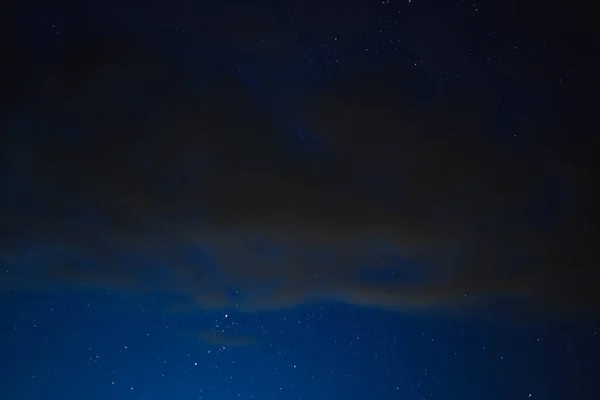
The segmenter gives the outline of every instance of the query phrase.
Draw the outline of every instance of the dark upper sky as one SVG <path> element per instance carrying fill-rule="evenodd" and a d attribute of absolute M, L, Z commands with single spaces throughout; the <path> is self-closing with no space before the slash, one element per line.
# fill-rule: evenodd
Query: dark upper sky
<path fill-rule="evenodd" d="M 358 1 L 351 2 L 154 2 L 149 4 L 134 2 L 13 2 L 2 26 L 2 201 L 0 205 L 3 264 L 8 265 L 2 290 L 49 288 L 67 283 L 146 291 L 175 292 L 203 307 L 277 308 L 323 299 L 394 308 L 476 306 L 507 300 L 532 309 L 557 311 L 592 310 L 598 308 L 597 195 L 593 179 L 596 169 L 592 107 L 595 96 L 591 12 L 582 6 L 559 7 L 547 2 L 431 1 Z"/>

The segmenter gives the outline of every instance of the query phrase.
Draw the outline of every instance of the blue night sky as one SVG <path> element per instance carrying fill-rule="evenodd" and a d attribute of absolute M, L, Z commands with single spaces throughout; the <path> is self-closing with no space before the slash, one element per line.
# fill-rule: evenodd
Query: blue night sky
<path fill-rule="evenodd" d="M 597 374 L 600 349 L 599 194 L 593 176 L 600 174 L 593 137 L 597 123 L 592 12 L 583 6 L 561 7 L 545 2 L 439 0 L 273 1 L 54 1 L 10 1 L 0 23 L 0 290 L 0 400 L 56 399 L 173 400 L 279 399 L 302 400 L 444 400 L 600 399 Z"/>

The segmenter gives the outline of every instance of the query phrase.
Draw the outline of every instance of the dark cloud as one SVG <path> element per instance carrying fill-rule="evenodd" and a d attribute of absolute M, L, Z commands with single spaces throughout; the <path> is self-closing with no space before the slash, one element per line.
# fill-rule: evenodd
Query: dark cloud
<path fill-rule="evenodd" d="M 222 333 L 211 331 L 206 331 L 198 333 L 198 339 L 202 340 L 203 342 L 217 346 L 234 347 L 243 347 L 252 345 L 256 344 L 256 339 L 250 336 L 236 335 L 229 335 Z"/>
<path fill-rule="evenodd" d="M 304 106 L 305 120 L 324 148 L 321 157 L 305 157 L 289 143 L 276 121 L 264 112 L 234 76 L 208 75 L 192 95 L 185 74 L 148 49 L 120 40 L 94 40 L 92 36 L 68 44 L 57 67 L 44 80 L 43 91 L 29 113 L 29 125 L 12 122 L 11 129 L 16 140 L 3 148 L 9 185 L 1 205 L 3 257 L 7 265 L 22 265 L 25 255 L 31 265 L 26 274 L 16 272 L 3 285 L 15 291 L 34 281 L 37 288 L 65 282 L 130 290 L 182 293 L 194 306 L 251 310 L 287 307 L 310 301 L 331 300 L 392 309 L 463 306 L 506 298 L 552 309 L 597 308 L 596 215 L 587 166 L 526 138 L 520 143 L 496 132 L 490 118 L 490 101 L 487 89 L 476 93 L 449 87 L 442 97 L 424 98 L 414 89 L 413 80 L 418 78 L 412 70 L 371 71 L 323 89 Z M 31 124 L 43 127 L 39 134 L 30 129 Z"/>

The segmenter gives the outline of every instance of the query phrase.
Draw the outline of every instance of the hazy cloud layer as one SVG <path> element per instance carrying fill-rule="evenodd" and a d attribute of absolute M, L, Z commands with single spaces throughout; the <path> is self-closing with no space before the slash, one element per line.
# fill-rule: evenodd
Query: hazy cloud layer
<path fill-rule="evenodd" d="M 0 207 L 2 255 L 7 271 L 3 289 L 46 288 L 67 283 L 127 290 L 181 293 L 199 307 L 253 310 L 287 307 L 310 301 L 331 300 L 394 309 L 475 305 L 506 298 L 552 309 L 594 309 L 598 306 L 597 227 L 596 195 L 592 185 L 593 168 L 570 154 L 496 133 L 490 121 L 489 93 L 447 88 L 445 95 L 424 100 L 411 84 L 411 70 L 371 71 L 324 88 L 309 100 L 302 111 L 308 130 L 316 136 L 320 156 L 305 156 L 235 77 L 210 75 L 193 94 L 187 89 L 186 75 L 150 51 L 116 39 L 112 41 L 90 38 L 67 45 L 55 69 L 45 74 L 36 100 L 22 117 L 6 121 L 2 149 L 5 168 L 6 193 Z"/>

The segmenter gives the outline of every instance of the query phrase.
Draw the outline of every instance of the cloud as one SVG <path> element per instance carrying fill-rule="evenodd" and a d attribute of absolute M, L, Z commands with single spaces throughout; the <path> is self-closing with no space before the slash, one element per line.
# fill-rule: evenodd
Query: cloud
<path fill-rule="evenodd" d="M 207 331 L 198 333 L 198 339 L 210 344 L 217 346 L 234 347 L 243 347 L 252 345 L 256 344 L 256 339 L 250 336 L 234 335 L 229 335 L 222 333 L 211 331 Z"/>
<path fill-rule="evenodd" d="M 35 288 L 66 283 L 144 292 L 155 291 L 181 294 L 196 308 L 235 308 L 248 311 L 287 307 L 314 301 L 338 301 L 397 310 L 480 305 L 503 298 L 547 309 L 596 309 L 598 278 L 593 193 L 584 168 L 571 157 L 560 157 L 550 148 L 514 143 L 513 138 L 498 136 L 489 120 L 489 103 L 482 93 L 449 90 L 445 96 L 425 101 L 412 86 L 410 70 L 372 71 L 322 89 L 305 104 L 303 111 L 308 131 L 313 132 L 324 150 L 319 157 L 307 157 L 293 146 L 273 118 L 255 104 L 251 93 L 233 77 L 218 74 L 205 77 L 196 93 L 186 91 L 186 74 L 151 52 L 118 40 L 90 42 L 99 49 L 84 49 L 76 42 L 66 49 L 60 65 L 46 76 L 44 90 L 27 115 L 28 124 L 11 122 L 14 140 L 5 147 L 7 194 L 0 207 L 3 261 L 12 274 L 4 289 L 18 290 L 35 281 Z M 50 133 L 40 134 L 30 127 L 37 124 Z M 552 195 L 558 186 L 562 195 Z"/>

